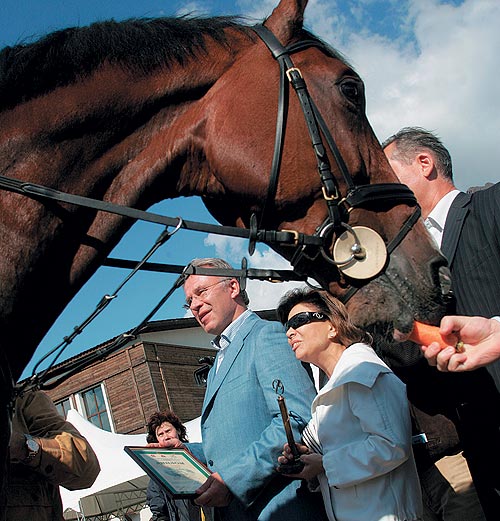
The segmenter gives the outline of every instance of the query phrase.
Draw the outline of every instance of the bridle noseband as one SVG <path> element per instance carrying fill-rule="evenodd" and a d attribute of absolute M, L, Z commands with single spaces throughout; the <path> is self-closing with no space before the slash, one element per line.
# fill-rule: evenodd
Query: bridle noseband
<path fill-rule="evenodd" d="M 328 219 L 316 230 L 315 234 L 324 237 L 331 232 L 336 239 L 332 257 L 327 253 L 323 245 L 319 250 L 323 257 L 350 278 L 361 280 L 371 279 L 380 273 L 386 264 L 386 259 L 402 241 L 417 221 L 421 213 L 414 194 L 407 186 L 397 183 L 385 183 L 369 185 L 356 185 L 346 165 L 334 139 L 308 91 L 306 83 L 299 69 L 295 67 L 290 55 L 311 47 L 316 47 L 331 55 L 331 50 L 321 41 L 314 39 L 303 40 L 284 47 L 269 29 L 262 25 L 257 25 L 252 28 L 268 48 L 280 66 L 280 82 L 274 151 L 267 197 L 260 218 L 260 227 L 264 222 L 267 214 L 273 206 L 277 191 L 278 180 L 282 156 L 288 106 L 289 84 L 291 84 L 296 93 L 303 112 L 317 162 L 317 166 L 322 185 L 322 193 L 328 209 Z M 382 203 L 392 206 L 404 203 L 415 207 L 414 211 L 402 226 L 399 232 L 387 245 L 374 229 L 358 226 L 348 226 L 349 213 L 353 208 L 370 206 L 376 203 Z M 318 257 L 318 249 L 304 245 L 299 247 L 290 262 L 299 273 Z M 323 143 L 323 137 L 347 188 L 345 195 L 341 194 L 336 180 L 332 173 L 327 152 Z M 342 299 L 345 303 L 360 288 L 352 287 Z M 360 262 L 366 262 L 368 269 L 351 269 Z M 347 247 L 336 247 L 341 243 L 347 243 Z M 382 251 L 380 241 L 384 244 Z M 336 249 L 339 257 L 335 256 Z"/>

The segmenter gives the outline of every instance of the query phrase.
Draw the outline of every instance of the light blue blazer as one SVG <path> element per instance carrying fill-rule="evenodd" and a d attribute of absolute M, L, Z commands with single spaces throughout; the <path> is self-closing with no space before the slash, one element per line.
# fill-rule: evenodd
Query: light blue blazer
<path fill-rule="evenodd" d="M 215 366 L 209 373 L 201 420 L 202 444 L 205 461 L 211 470 L 219 473 L 235 497 L 229 506 L 219 510 L 223 520 L 231 521 L 250 520 L 268 521 L 281 519 L 289 521 L 319 520 L 326 519 L 321 494 L 302 493 L 303 489 L 296 493 L 302 482 L 284 477 L 276 472 L 277 459 L 283 448 L 286 438 L 276 394 L 272 386 L 274 379 L 280 379 L 284 385 L 284 394 L 288 409 L 307 422 L 310 417 L 310 406 L 316 393 L 311 379 L 290 348 L 282 327 L 279 323 L 262 320 L 253 312 L 243 323 L 227 350 L 216 375 Z M 299 425 L 292 421 L 296 441 L 300 441 Z"/>

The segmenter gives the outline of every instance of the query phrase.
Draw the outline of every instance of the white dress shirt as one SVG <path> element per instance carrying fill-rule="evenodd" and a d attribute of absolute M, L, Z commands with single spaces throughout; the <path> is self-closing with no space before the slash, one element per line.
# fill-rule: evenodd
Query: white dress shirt
<path fill-rule="evenodd" d="M 424 221 L 424 223 L 430 233 L 434 239 L 439 248 L 441 248 L 443 233 L 448 213 L 452 203 L 460 192 L 459 190 L 453 190 L 446 194 L 435 206 Z"/>

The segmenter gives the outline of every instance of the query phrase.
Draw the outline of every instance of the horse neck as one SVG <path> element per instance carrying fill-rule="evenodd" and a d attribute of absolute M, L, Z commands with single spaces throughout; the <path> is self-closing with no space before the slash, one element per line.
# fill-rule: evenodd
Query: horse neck
<path fill-rule="evenodd" d="M 240 32 L 227 28 L 228 46 L 222 46 L 207 38 L 205 51 L 181 64 L 175 62 L 145 73 L 106 63 L 87 76 L 69 85 L 65 85 L 0 113 L 0 123 L 4 138 L 0 137 L 0 173 L 88 196 L 105 196 L 114 179 L 134 175 L 134 188 L 138 186 L 136 162 L 146 163 L 144 170 L 148 171 L 149 164 L 157 159 L 159 145 L 165 156 L 173 155 L 181 132 L 186 130 L 178 122 L 186 111 L 197 104 L 237 58 L 240 49 L 252 43 Z M 132 203 L 141 190 L 130 190 L 122 202 Z M 45 160 L 49 168 L 38 167 Z M 171 130 L 175 127 L 180 131 L 175 136 Z M 140 178 L 146 180 L 148 176 L 141 173 Z"/>
<path fill-rule="evenodd" d="M 103 66 L 90 76 L 37 97 L 0 113 L 0 174 L 43 185 L 76 194 L 140 208 L 144 208 L 163 198 L 177 195 L 177 179 L 186 161 L 194 138 L 195 117 L 185 118 L 187 112 L 195 112 L 203 97 L 238 57 L 234 46 L 227 48 L 208 42 L 206 51 L 198 60 L 140 75 L 109 65 Z M 26 316 L 37 316 L 36 326 L 22 339 L 27 351 L 37 343 L 73 295 L 88 279 L 132 223 L 123 218 L 74 208 L 42 203 L 14 194 L 0 192 L 0 210 L 2 214 L 0 241 L 7 246 L 0 264 L 3 279 L 0 285 L 0 294 L 6 297 L 0 307 L 0 324 L 9 340 L 15 343 L 17 331 L 22 330 Z M 19 367 L 28 360 L 22 358 Z"/>

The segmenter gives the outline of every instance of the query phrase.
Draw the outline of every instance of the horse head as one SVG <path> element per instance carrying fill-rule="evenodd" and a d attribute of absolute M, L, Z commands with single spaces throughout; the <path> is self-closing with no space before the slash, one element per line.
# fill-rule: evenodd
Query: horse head
<path fill-rule="evenodd" d="M 396 178 L 366 117 L 364 86 L 360 77 L 340 54 L 302 28 L 305 1 L 282 1 L 264 24 L 277 39 L 278 51 L 258 39 L 219 80 L 204 101 L 207 118 L 204 147 L 213 176 L 213 185 L 223 185 L 224 202 L 219 193 L 204 192 L 203 196 L 208 209 L 222 222 L 249 227 L 252 213 L 260 216 L 260 223 L 270 229 L 289 229 L 311 234 L 323 234 L 326 243 L 324 250 L 271 244 L 273 248 L 291 261 L 296 270 L 314 278 L 334 295 L 346 302 L 352 317 L 358 324 L 389 337 L 403 338 L 411 329 L 414 320 L 437 323 L 444 311 L 450 284 L 446 262 L 431 239 L 417 213 L 416 201 L 404 191 L 398 192 Z M 313 103 L 317 108 L 316 119 L 322 118 L 327 126 L 322 128 L 321 145 L 327 149 L 326 163 L 332 167 L 335 194 L 324 193 L 330 188 L 319 180 L 324 161 L 315 154 L 303 107 L 293 92 L 285 95 L 286 108 L 279 114 L 280 70 L 275 57 L 289 48 L 293 64 L 303 78 Z M 276 152 L 275 140 L 280 118 L 284 119 L 277 185 L 270 204 L 270 175 Z M 350 255 L 343 242 L 349 246 L 358 241 L 363 258 L 347 263 L 350 269 L 335 261 Z M 364 236 L 351 241 L 353 228 Z M 329 134 L 333 144 L 328 148 L 325 132 Z M 381 188 L 389 191 L 381 197 Z M 230 164 L 231 176 L 226 175 Z"/>

